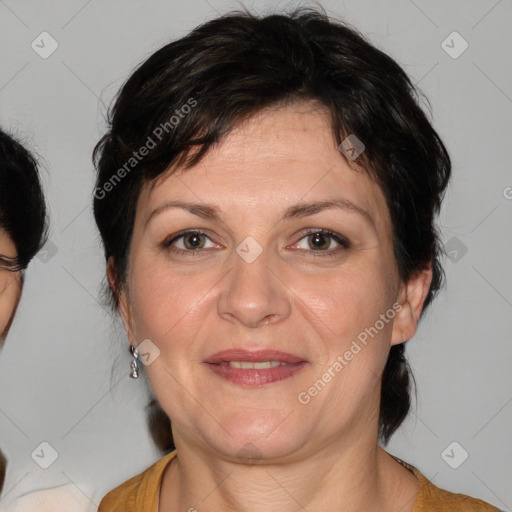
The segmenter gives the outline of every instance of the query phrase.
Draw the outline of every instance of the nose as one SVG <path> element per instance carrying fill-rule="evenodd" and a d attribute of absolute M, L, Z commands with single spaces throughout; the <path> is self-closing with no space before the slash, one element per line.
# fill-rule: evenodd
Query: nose
<path fill-rule="evenodd" d="M 279 276 L 277 265 L 272 265 L 271 258 L 267 250 L 263 250 L 257 259 L 251 262 L 246 261 L 236 253 L 233 254 L 234 266 L 222 282 L 223 288 L 218 299 L 218 311 L 220 316 L 232 322 L 238 322 L 247 327 L 253 328 L 276 323 L 288 317 L 291 311 L 291 294 L 290 290 Z"/>

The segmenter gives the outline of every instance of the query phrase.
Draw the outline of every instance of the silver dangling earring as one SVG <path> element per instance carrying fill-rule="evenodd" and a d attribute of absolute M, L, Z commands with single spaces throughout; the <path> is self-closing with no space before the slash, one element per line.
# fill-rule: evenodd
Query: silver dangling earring
<path fill-rule="evenodd" d="M 131 363 L 131 369 L 132 369 L 129 375 L 129 377 L 133 379 L 137 379 L 139 376 L 139 355 L 138 348 L 131 345 L 130 346 L 130 351 L 134 359 Z"/>

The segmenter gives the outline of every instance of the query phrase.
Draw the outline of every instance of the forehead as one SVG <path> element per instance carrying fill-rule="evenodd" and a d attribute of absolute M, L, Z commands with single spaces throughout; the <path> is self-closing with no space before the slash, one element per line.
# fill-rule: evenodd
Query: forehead
<path fill-rule="evenodd" d="M 330 114 L 325 108 L 315 103 L 299 103 L 284 107 L 271 107 L 263 110 L 236 126 L 232 130 L 220 144 L 212 149 L 205 159 L 205 165 L 214 161 L 227 165 L 236 165 L 240 162 L 247 162 L 252 160 L 272 162 L 282 160 L 291 163 L 295 161 L 313 164 L 315 166 L 324 166 L 332 164 L 333 151 L 339 156 L 330 128 Z"/>
<path fill-rule="evenodd" d="M 199 164 L 189 169 L 172 169 L 142 191 L 139 203 L 143 215 L 158 207 L 162 202 L 177 199 L 199 202 L 217 203 L 222 208 L 234 210 L 237 205 L 256 206 L 260 212 L 284 208 L 300 200 L 307 201 L 343 198 L 359 205 L 370 213 L 376 224 L 386 225 L 389 221 L 386 203 L 381 190 L 370 178 L 365 170 L 357 167 L 356 162 L 348 162 L 338 148 L 332 132 L 330 113 L 326 108 L 314 102 L 304 102 L 282 107 L 276 107 L 265 109 L 233 128 L 218 145 L 212 147 Z"/>

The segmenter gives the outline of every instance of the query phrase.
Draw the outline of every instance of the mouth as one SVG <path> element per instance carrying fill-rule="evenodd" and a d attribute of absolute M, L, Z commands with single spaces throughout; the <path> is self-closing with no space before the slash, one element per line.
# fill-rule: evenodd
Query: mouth
<path fill-rule="evenodd" d="M 290 363 L 279 361 L 260 361 L 256 362 L 242 361 L 224 361 L 218 364 L 222 366 L 229 366 L 233 368 L 252 369 L 265 369 L 272 368 L 280 366 L 287 366 L 295 363 Z"/>
<path fill-rule="evenodd" d="M 204 360 L 203 362 L 213 364 L 229 363 L 233 362 L 238 363 L 278 363 L 293 364 L 303 362 L 307 362 L 305 359 L 297 355 L 276 350 L 263 350 L 251 351 L 243 349 L 228 349 L 216 353 Z"/>
<path fill-rule="evenodd" d="M 293 354 L 274 350 L 249 351 L 241 349 L 231 349 L 219 352 L 207 358 L 204 362 L 210 370 L 218 376 L 235 384 L 245 386 L 260 386 L 287 379 L 309 364 L 304 358 Z"/>

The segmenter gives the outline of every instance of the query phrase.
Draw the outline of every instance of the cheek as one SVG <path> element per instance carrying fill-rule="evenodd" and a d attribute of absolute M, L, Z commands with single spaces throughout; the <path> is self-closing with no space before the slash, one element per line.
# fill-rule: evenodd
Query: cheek
<path fill-rule="evenodd" d="M 20 298 L 21 290 L 21 285 L 16 275 L 5 272 L 0 272 L 0 339 L 6 334 L 5 331 L 11 321 Z"/>
<path fill-rule="evenodd" d="M 386 277 L 389 273 L 375 251 L 369 252 L 339 267 L 312 274 L 289 267 L 279 275 L 285 286 L 276 292 L 287 295 L 301 316 L 307 319 L 324 341 L 331 340 L 330 344 L 343 343 L 374 323 L 391 305 L 392 299 Z M 150 265 L 141 261 L 134 265 L 130 283 L 130 294 L 137 333 L 140 340 L 149 338 L 164 346 L 176 339 L 185 340 L 194 338 L 194 334 L 208 316 L 215 322 L 215 300 L 223 286 L 222 279 L 224 271 L 220 269 L 204 270 L 197 272 L 178 272 L 163 265 Z"/>
<path fill-rule="evenodd" d="M 204 273 L 184 276 L 172 272 L 167 269 L 158 268 L 146 269 L 134 272 L 130 287 L 130 294 L 137 334 L 140 339 L 149 338 L 164 349 L 168 347 L 174 340 L 178 341 L 193 337 L 195 330 L 195 326 L 199 327 L 201 319 L 206 314 L 205 309 L 209 303 L 208 293 L 219 279 L 209 279 Z"/>
<path fill-rule="evenodd" d="M 342 340 L 362 329 L 374 324 L 381 314 L 391 307 L 393 300 L 393 295 L 389 291 L 385 278 L 378 266 L 366 264 L 339 269 L 328 274 L 305 278 L 301 277 L 295 279 L 291 287 L 298 298 L 297 305 L 303 304 L 303 310 L 309 309 L 321 322 L 329 334 L 328 338 L 337 338 Z"/>
<path fill-rule="evenodd" d="M 289 323 L 290 331 L 308 329 L 311 342 L 323 347 L 325 362 L 331 359 L 362 332 L 375 324 L 381 314 L 391 307 L 393 300 L 389 285 L 390 261 L 381 244 L 374 243 L 349 254 L 346 260 L 341 260 L 336 264 L 319 263 L 305 268 L 284 264 L 275 270 L 280 276 L 274 287 L 274 293 L 280 293 L 292 304 L 290 317 L 284 321 Z M 172 266 L 148 250 L 134 254 L 131 265 L 129 285 L 134 324 L 139 341 L 149 338 L 163 350 L 179 351 L 201 334 L 200 329 L 216 328 L 222 319 L 217 317 L 217 301 L 220 293 L 226 293 L 223 277 L 227 275 L 225 266 L 202 267 L 197 262 Z M 384 333 L 392 325 L 388 323 L 381 329 Z"/>
<path fill-rule="evenodd" d="M 386 283 L 386 274 L 381 271 L 381 266 L 368 261 L 367 264 L 355 265 L 351 268 L 347 267 L 320 279 L 296 280 L 294 290 L 302 300 L 297 302 L 302 309 L 300 315 L 308 319 L 308 323 L 316 325 L 312 335 L 316 337 L 315 341 L 321 348 L 321 357 L 318 361 L 321 368 L 314 374 L 324 382 L 331 382 L 329 390 L 313 407 L 321 407 L 326 401 L 338 404 L 341 409 L 347 407 L 347 397 L 355 403 L 359 400 L 366 400 L 373 393 L 386 362 L 389 348 L 388 340 L 392 329 L 394 314 L 392 307 L 394 300 Z"/>
<path fill-rule="evenodd" d="M 326 418 L 333 418 L 340 414 L 351 414 L 360 403 L 374 404 L 374 394 L 386 362 L 389 348 L 388 337 L 391 333 L 395 312 L 392 307 L 394 300 L 386 285 L 385 274 L 381 273 L 377 265 L 365 265 L 339 271 L 327 278 L 296 281 L 294 290 L 302 300 L 297 302 L 301 310 L 299 315 L 307 319 L 309 325 L 314 325 L 314 330 L 309 332 L 318 339 L 313 340 L 321 346 L 321 357 L 317 361 L 319 365 L 312 380 L 302 390 L 302 397 L 311 400 L 309 406 L 314 410 L 322 411 Z"/>

